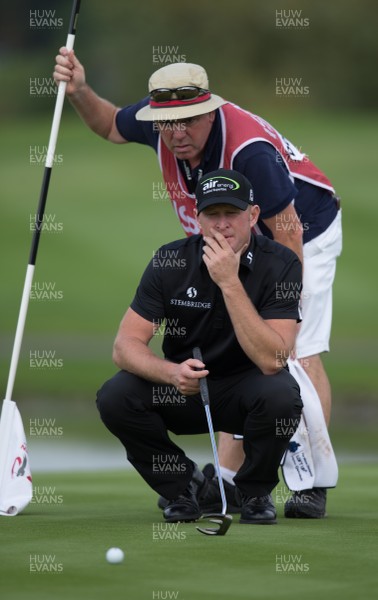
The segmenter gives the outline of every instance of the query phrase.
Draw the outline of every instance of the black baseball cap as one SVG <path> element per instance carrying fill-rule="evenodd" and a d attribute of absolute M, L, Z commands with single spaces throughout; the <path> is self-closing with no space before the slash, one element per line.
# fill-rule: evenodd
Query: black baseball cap
<path fill-rule="evenodd" d="M 196 200 L 196 207 L 198 213 L 209 206 L 217 204 L 230 204 L 242 210 L 246 210 L 248 206 L 253 205 L 253 192 L 252 187 L 248 179 L 240 173 L 234 170 L 219 169 L 205 174 L 198 182 L 195 192 Z"/>

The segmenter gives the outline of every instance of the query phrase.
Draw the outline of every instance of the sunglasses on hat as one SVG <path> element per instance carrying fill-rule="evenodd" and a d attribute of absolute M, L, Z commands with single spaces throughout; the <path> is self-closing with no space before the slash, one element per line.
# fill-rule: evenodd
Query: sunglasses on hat
<path fill-rule="evenodd" d="M 158 103 L 163 103 L 168 102 L 171 100 L 188 101 L 193 100 L 205 94 L 209 93 L 209 91 L 195 86 L 183 86 L 176 88 L 158 88 L 150 92 L 150 99 Z"/>

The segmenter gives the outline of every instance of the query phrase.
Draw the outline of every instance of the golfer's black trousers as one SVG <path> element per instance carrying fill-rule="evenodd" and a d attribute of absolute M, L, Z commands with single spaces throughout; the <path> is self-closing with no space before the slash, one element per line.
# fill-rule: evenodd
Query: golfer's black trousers
<path fill-rule="evenodd" d="M 129 461 L 151 487 L 165 498 L 174 499 L 186 488 L 192 476 L 194 464 L 170 438 L 167 431 L 177 434 L 202 434 L 208 432 L 206 416 L 200 395 L 184 396 L 173 386 L 150 382 L 125 371 L 120 371 L 97 392 L 97 405 L 104 424 L 124 445 Z M 278 470 L 280 461 L 291 437 L 298 426 L 302 408 L 299 386 L 286 369 L 274 375 L 263 375 L 258 369 L 254 369 L 219 379 L 208 378 L 211 414 L 215 431 L 244 434 L 245 461 L 233 480 L 244 495 L 259 496 L 270 493 L 278 482 Z"/>

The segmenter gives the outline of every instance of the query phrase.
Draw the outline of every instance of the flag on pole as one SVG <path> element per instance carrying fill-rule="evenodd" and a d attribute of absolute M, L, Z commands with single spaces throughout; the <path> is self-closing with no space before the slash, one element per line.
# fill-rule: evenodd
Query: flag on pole
<path fill-rule="evenodd" d="M 32 482 L 26 440 L 21 417 L 15 402 L 11 400 L 17 369 L 23 336 L 33 278 L 44 214 L 53 164 L 55 150 L 65 95 L 66 83 L 61 81 L 59 84 L 46 159 L 44 172 L 29 259 L 26 273 L 9 373 L 7 388 L 0 419 L 0 516 L 4 515 L 13 516 L 22 511 L 28 504 L 32 498 Z M 68 50 L 72 50 L 74 45 L 77 18 L 79 13 L 81 0 L 73 0 L 73 3 L 66 45 Z"/>
<path fill-rule="evenodd" d="M 15 516 L 25 508 L 31 500 L 33 495 L 30 465 L 25 434 L 20 413 L 15 402 L 8 400 L 4 400 L 2 409 L 0 425 L 0 515 L 5 516 Z"/>

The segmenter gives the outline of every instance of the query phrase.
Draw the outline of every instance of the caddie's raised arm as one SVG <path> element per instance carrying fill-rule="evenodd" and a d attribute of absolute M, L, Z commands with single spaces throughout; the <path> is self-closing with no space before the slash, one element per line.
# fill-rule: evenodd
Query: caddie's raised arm
<path fill-rule="evenodd" d="M 54 80 L 58 84 L 62 81 L 67 81 L 66 94 L 70 102 L 87 126 L 98 135 L 114 143 L 126 143 L 127 141 L 119 133 L 115 123 L 115 119 L 116 115 L 120 109 L 107 100 L 100 97 L 93 90 L 86 82 L 85 71 L 83 66 L 77 58 L 73 50 L 69 51 L 63 46 L 56 57 L 56 62 L 53 74 Z"/>

